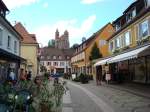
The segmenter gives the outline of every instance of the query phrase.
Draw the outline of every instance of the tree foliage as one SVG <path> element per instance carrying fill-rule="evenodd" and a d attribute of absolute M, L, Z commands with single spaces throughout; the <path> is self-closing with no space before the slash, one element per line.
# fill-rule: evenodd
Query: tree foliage
<path fill-rule="evenodd" d="M 99 52 L 99 48 L 98 48 L 96 43 L 94 43 L 94 44 L 91 51 L 89 59 L 92 60 L 100 58 L 102 58 L 102 54 Z"/>
<path fill-rule="evenodd" d="M 56 40 L 52 39 L 50 41 L 49 39 L 48 46 L 49 47 L 55 47 L 55 41 Z"/>

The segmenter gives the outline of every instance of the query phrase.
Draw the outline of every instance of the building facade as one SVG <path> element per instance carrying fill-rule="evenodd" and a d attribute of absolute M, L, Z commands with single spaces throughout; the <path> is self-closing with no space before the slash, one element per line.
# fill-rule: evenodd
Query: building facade
<path fill-rule="evenodd" d="M 0 82 L 7 80 L 7 79 L 9 76 L 9 74 L 10 70 L 14 70 L 13 71 L 16 75 L 16 80 L 18 77 L 18 71 L 20 67 L 20 63 L 23 61 L 25 61 L 24 59 L 20 57 L 20 42 L 22 38 L 21 36 L 13 27 L 7 20 L 5 17 L 6 16 L 6 12 L 8 12 L 9 11 L 5 5 L 2 1 L 3 0 L 0 0 L 0 7 L 1 5 L 0 10 Z"/>
<path fill-rule="evenodd" d="M 53 73 L 70 73 L 71 71 L 71 67 L 70 60 L 72 55 L 74 51 L 71 49 L 60 49 L 52 47 L 43 47 L 45 48 L 41 48 L 40 51 L 40 65 L 45 67 L 47 69 L 45 70 L 52 74 Z"/>
<path fill-rule="evenodd" d="M 56 30 L 55 35 L 55 47 L 61 49 L 69 49 L 70 48 L 69 39 L 69 32 L 66 30 L 63 35 L 61 35 L 60 37 L 59 32 L 60 31 Z"/>
<path fill-rule="evenodd" d="M 94 44 L 97 44 L 97 46 L 99 50 L 99 52 L 102 56 L 103 57 L 107 57 L 109 55 L 108 48 L 107 39 L 110 38 L 114 31 L 113 28 L 113 26 L 109 23 L 103 27 L 98 31 L 92 35 L 89 39 L 86 40 L 77 47 L 75 53 L 72 58 L 71 60 L 72 64 L 72 72 L 80 74 L 81 73 L 87 74 L 88 75 L 92 75 L 95 80 L 96 78 L 96 70 L 93 65 L 94 65 L 95 60 L 91 60 L 91 56 L 92 46 L 93 48 Z"/>
<path fill-rule="evenodd" d="M 114 29 L 112 24 L 110 23 L 108 23 L 97 32 L 96 33 L 95 38 L 87 47 L 85 51 L 86 53 L 86 62 L 87 74 L 92 75 L 93 75 L 94 80 L 95 79 L 99 77 L 102 77 L 103 72 L 102 74 L 99 71 L 99 69 L 101 69 L 102 71 L 104 70 L 103 66 L 102 68 L 97 68 L 94 67 L 94 63 L 98 60 L 102 60 L 101 59 L 109 56 L 110 55 L 109 51 L 109 47 L 107 43 L 107 40 L 111 37 L 114 32 Z M 90 55 L 91 57 L 92 46 L 93 48 L 94 44 L 97 44 L 98 50 L 99 48 L 99 53 L 101 54 L 101 58 L 95 60 L 91 60 Z"/>
<path fill-rule="evenodd" d="M 32 73 L 32 77 L 35 77 L 38 73 L 38 43 L 37 43 L 35 34 L 29 34 L 23 25 L 19 22 L 13 27 L 19 32 L 19 33 L 23 38 L 21 42 L 21 53 L 20 51 L 21 57 L 25 58 L 27 62 L 26 62 L 25 66 L 23 66 L 21 67 L 29 72 L 30 70 Z"/>
<path fill-rule="evenodd" d="M 150 1 L 148 0 L 138 0 L 133 3 L 124 11 L 122 16 L 121 16 L 113 22 L 115 30 L 115 32 L 109 40 L 108 38 L 109 47 L 109 51 L 112 56 L 98 62 L 100 66 L 101 65 L 105 64 L 107 67 L 109 64 L 109 71 L 112 75 L 112 79 L 113 81 L 124 82 L 122 81 L 130 82 L 134 82 L 145 83 L 149 84 L 150 82 L 150 31 Z"/>

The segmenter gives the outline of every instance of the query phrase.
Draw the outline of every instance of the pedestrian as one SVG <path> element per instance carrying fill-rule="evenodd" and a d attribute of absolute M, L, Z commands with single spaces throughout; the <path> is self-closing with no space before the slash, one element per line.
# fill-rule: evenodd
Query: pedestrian
<path fill-rule="evenodd" d="M 30 70 L 29 73 L 27 75 L 27 80 L 31 80 L 31 79 L 32 74 Z"/>
<path fill-rule="evenodd" d="M 20 79 L 21 81 L 25 81 L 26 79 L 26 75 L 23 68 L 22 70 L 21 68 L 20 73 Z"/>
<path fill-rule="evenodd" d="M 9 78 L 12 84 L 14 85 L 16 81 L 15 78 L 16 80 L 16 75 L 13 70 L 14 69 L 11 69 L 9 74 Z"/>

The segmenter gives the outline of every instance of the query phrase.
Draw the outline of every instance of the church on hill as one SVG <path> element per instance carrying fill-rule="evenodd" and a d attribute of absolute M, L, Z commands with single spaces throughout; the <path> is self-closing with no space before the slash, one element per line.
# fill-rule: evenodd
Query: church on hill
<path fill-rule="evenodd" d="M 67 31 L 68 30 L 64 31 L 64 34 L 60 36 L 59 33 L 58 28 L 55 33 L 55 48 L 64 49 L 69 49 L 70 48 L 69 37 L 69 32 Z"/>

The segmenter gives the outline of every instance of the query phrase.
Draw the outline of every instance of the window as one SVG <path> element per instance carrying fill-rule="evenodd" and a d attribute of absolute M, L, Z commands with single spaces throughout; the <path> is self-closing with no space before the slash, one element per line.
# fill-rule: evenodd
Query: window
<path fill-rule="evenodd" d="M 14 41 L 14 51 L 16 54 L 17 50 L 17 41 Z"/>
<path fill-rule="evenodd" d="M 44 59 L 44 56 L 41 56 L 41 59 Z"/>
<path fill-rule="evenodd" d="M 124 38 L 124 45 L 127 46 L 131 44 L 131 39 L 130 32 L 129 31 L 125 33 Z"/>
<path fill-rule="evenodd" d="M 58 62 L 54 62 L 54 66 L 58 66 Z"/>
<path fill-rule="evenodd" d="M 47 56 L 47 59 L 50 59 L 51 57 L 52 56 Z"/>
<path fill-rule="evenodd" d="M 126 17 L 126 21 L 129 22 L 133 19 L 131 18 L 134 18 L 136 15 L 136 9 L 134 7 L 132 10 L 127 13 Z"/>
<path fill-rule="evenodd" d="M 64 62 L 60 62 L 60 66 L 64 66 Z"/>
<path fill-rule="evenodd" d="M 70 59 L 69 55 L 68 57 L 67 55 L 67 59 Z"/>
<path fill-rule="evenodd" d="M 47 66 L 51 65 L 51 62 L 47 62 Z"/>
<path fill-rule="evenodd" d="M 56 56 L 53 56 L 53 59 L 56 59 Z"/>
<path fill-rule="evenodd" d="M 3 36 L 2 38 L 3 35 L 2 34 L 2 29 L 0 29 L 0 45 L 2 45 Z"/>
<path fill-rule="evenodd" d="M 118 36 L 115 40 L 115 48 L 120 48 L 121 47 L 120 38 Z"/>
<path fill-rule="evenodd" d="M 136 15 L 136 10 L 135 8 L 132 12 L 132 17 L 135 17 Z"/>
<path fill-rule="evenodd" d="M 111 52 L 114 48 L 112 47 L 114 47 L 113 42 L 114 41 L 111 41 L 109 47 Z"/>
<path fill-rule="evenodd" d="M 139 39 L 141 39 L 146 36 L 148 36 L 149 32 L 148 30 L 149 30 L 148 24 L 148 20 L 145 21 L 140 24 L 139 25 Z"/>
<path fill-rule="evenodd" d="M 8 36 L 7 47 L 10 48 L 11 42 L 11 38 L 12 37 Z"/>
<path fill-rule="evenodd" d="M 147 0 L 147 6 L 150 6 L 150 0 Z"/>
<path fill-rule="evenodd" d="M 117 31 L 121 28 L 120 21 L 117 25 L 116 23 L 116 31 Z"/>
<path fill-rule="evenodd" d="M 60 59 L 62 59 L 62 57 L 60 56 L 57 57 Z"/>
<path fill-rule="evenodd" d="M 106 40 L 99 40 L 99 47 L 101 47 L 105 45 L 106 45 Z"/>

